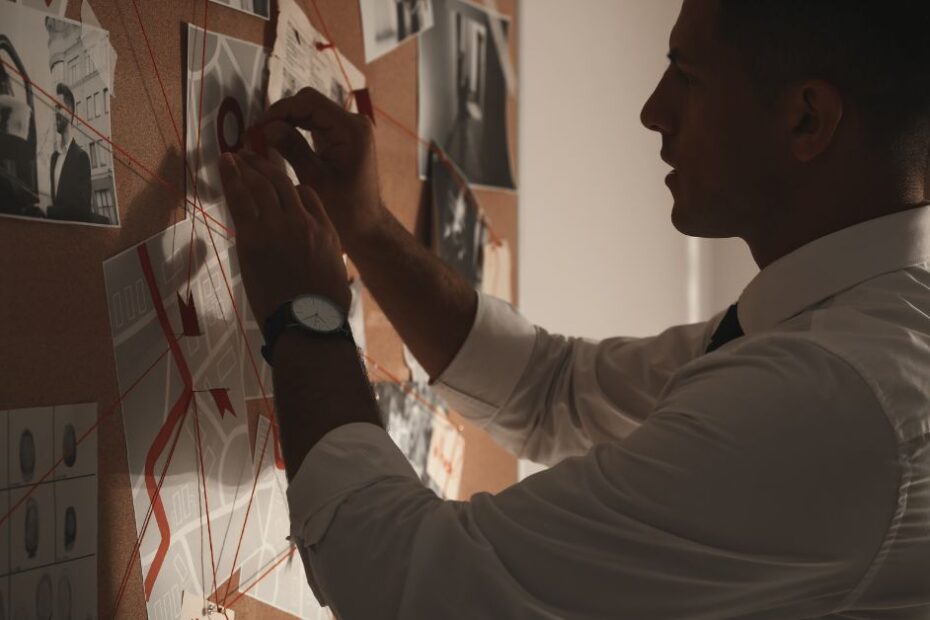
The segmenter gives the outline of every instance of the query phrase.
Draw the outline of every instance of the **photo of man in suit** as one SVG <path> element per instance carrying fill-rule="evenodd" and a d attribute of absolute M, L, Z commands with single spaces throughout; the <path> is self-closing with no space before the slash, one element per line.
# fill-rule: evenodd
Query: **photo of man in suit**
<path fill-rule="evenodd" d="M 75 141 L 72 135 L 75 101 L 73 93 L 66 85 L 59 83 L 56 89 L 59 103 L 56 107 L 55 118 L 57 136 L 56 149 L 51 156 L 50 167 L 50 183 L 52 203 L 47 212 L 48 218 L 75 221 L 93 222 L 97 219 L 93 211 L 91 201 L 92 193 L 90 157 Z"/>

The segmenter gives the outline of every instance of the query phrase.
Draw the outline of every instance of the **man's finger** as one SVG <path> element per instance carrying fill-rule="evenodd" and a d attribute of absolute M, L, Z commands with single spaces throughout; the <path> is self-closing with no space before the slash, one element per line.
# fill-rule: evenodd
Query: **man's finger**
<path fill-rule="evenodd" d="M 243 184 L 251 196 L 252 200 L 256 207 L 258 221 L 266 223 L 280 211 L 281 207 L 277 192 L 274 186 L 266 176 L 255 167 L 254 160 L 257 156 L 240 151 L 236 160 L 239 165 L 239 169 Z"/>
<path fill-rule="evenodd" d="M 277 197 L 277 203 L 283 211 L 292 215 L 298 212 L 300 208 L 300 200 L 292 182 L 283 168 L 253 153 L 244 153 L 245 161 L 270 184 Z"/>
<path fill-rule="evenodd" d="M 301 183 L 308 183 L 314 186 L 323 179 L 324 169 L 320 159 L 310 146 L 306 139 L 294 126 L 282 121 L 270 121 L 261 127 L 268 145 L 279 152 L 290 164 L 294 169 Z"/>
<path fill-rule="evenodd" d="M 333 227 L 331 220 L 326 212 L 321 199 L 313 188 L 307 185 L 301 184 L 296 187 L 296 190 L 304 209 L 309 215 L 311 219 L 321 227 Z"/>
<path fill-rule="evenodd" d="M 292 96 L 280 100 L 271 105 L 260 118 L 260 122 L 283 121 L 310 131 L 315 134 L 319 132 L 323 133 L 344 128 L 350 115 L 342 106 L 313 88 L 307 87 Z"/>
<path fill-rule="evenodd" d="M 251 195 L 244 184 L 241 174 L 241 168 L 235 155 L 227 153 L 220 156 L 219 169 L 228 207 L 233 218 L 237 231 L 241 231 L 255 221 L 258 215 L 258 210 L 252 199 Z"/>

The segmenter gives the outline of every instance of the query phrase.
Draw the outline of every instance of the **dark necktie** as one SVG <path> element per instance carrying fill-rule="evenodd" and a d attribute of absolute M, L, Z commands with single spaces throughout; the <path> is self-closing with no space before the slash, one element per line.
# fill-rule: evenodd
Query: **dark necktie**
<path fill-rule="evenodd" d="M 706 348 L 705 353 L 709 353 L 719 348 L 728 342 L 745 335 L 739 323 L 737 311 L 737 304 L 733 304 L 728 309 L 711 338 L 710 342 Z"/>

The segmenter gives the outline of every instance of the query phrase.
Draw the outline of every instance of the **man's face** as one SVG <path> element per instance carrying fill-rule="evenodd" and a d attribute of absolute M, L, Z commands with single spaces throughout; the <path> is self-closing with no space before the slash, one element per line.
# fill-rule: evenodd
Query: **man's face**
<path fill-rule="evenodd" d="M 57 104 L 55 112 L 56 116 L 56 128 L 59 133 L 63 133 L 69 125 L 73 114 L 73 109 Z"/>
<path fill-rule="evenodd" d="M 680 16 L 670 36 L 670 65 L 641 112 L 643 125 L 662 134 L 662 158 L 675 169 L 666 180 L 674 200 L 672 222 L 681 233 L 699 237 L 745 237 L 763 225 L 779 193 L 779 150 L 774 115 L 756 96 L 737 51 L 719 39 L 717 0 L 684 0 Z"/>

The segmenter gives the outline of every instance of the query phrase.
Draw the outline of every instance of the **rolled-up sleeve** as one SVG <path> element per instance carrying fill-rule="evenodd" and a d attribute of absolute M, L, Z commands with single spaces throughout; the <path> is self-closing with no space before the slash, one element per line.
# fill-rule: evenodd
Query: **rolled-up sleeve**
<path fill-rule="evenodd" d="M 530 323 L 514 307 L 492 296 L 479 294 L 478 310 L 472 329 L 448 368 L 434 382 L 433 388 L 457 411 L 489 432 L 495 440 L 517 456 L 550 465 L 566 457 L 581 455 L 597 443 L 622 439 L 635 429 L 655 407 L 658 397 L 672 375 L 702 352 L 720 315 L 708 322 L 672 327 L 657 335 L 645 338 L 621 337 L 598 341 L 554 335 Z"/>
<path fill-rule="evenodd" d="M 373 425 L 350 425 L 330 433 L 311 451 L 288 490 L 293 532 L 316 590 L 340 618 L 622 618 L 677 619 L 817 617 L 835 612 L 874 562 L 897 505 L 899 476 L 895 436 L 869 386 L 844 362 L 810 343 L 775 339 L 745 346 L 739 355 L 707 356 L 674 377 L 652 416 L 622 441 L 599 444 L 582 457 L 571 458 L 496 495 L 477 494 L 468 502 L 443 501 L 419 483 L 384 431 Z"/>

